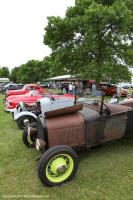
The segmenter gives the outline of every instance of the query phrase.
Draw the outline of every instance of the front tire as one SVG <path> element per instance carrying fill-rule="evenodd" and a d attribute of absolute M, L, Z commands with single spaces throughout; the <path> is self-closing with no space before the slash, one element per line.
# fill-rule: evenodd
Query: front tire
<path fill-rule="evenodd" d="M 64 145 L 58 145 L 49 149 L 44 153 L 39 161 L 38 166 L 38 175 L 40 179 L 43 184 L 50 187 L 59 185 L 67 182 L 73 179 L 77 171 L 78 165 L 78 157 L 76 153 L 71 147 Z"/>
<path fill-rule="evenodd" d="M 31 124 L 37 121 L 36 120 L 34 117 L 30 116 L 26 115 L 28 116 L 21 116 L 17 121 L 18 125 L 20 129 L 24 129 Z"/>
<path fill-rule="evenodd" d="M 25 128 L 22 134 L 22 140 L 26 147 L 30 148 L 34 148 L 35 146 L 35 142 L 36 138 L 29 135 L 28 132 L 28 128 Z"/>

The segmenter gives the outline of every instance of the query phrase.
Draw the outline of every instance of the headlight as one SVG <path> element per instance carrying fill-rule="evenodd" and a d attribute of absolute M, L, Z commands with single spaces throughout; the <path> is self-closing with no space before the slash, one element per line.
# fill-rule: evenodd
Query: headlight
<path fill-rule="evenodd" d="M 9 104 L 6 100 L 5 105 L 6 106 L 10 105 Z"/>
<path fill-rule="evenodd" d="M 44 149 L 46 145 L 46 142 L 44 140 L 40 139 L 37 138 L 36 143 L 36 147 L 37 151 L 40 151 Z"/>
<path fill-rule="evenodd" d="M 28 126 L 28 135 L 33 135 L 37 133 L 37 129 L 32 127 Z"/>

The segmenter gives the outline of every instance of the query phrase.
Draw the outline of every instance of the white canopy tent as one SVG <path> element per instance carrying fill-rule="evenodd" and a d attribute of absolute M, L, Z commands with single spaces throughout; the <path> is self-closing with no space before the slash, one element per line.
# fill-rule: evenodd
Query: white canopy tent
<path fill-rule="evenodd" d="M 8 83 L 9 81 L 9 79 L 7 78 L 0 78 L 0 83 Z"/>
<path fill-rule="evenodd" d="M 47 81 L 54 81 L 67 80 L 77 80 L 78 78 L 79 77 L 68 75 L 61 75 L 63 76 L 58 76 L 47 79 Z"/>

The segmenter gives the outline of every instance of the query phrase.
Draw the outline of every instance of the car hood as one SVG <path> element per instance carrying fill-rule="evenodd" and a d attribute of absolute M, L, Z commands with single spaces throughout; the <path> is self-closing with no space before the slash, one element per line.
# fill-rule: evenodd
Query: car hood
<path fill-rule="evenodd" d="M 41 96 L 41 92 L 40 94 L 39 91 L 35 91 L 35 93 L 33 94 L 30 92 L 32 91 L 29 92 L 24 94 L 12 95 L 11 95 L 6 98 L 6 102 L 7 101 L 11 99 L 21 98 L 28 97 L 37 96 Z"/>
<path fill-rule="evenodd" d="M 126 91 L 127 92 L 129 90 L 122 88 L 121 87 L 121 91 Z"/>
<path fill-rule="evenodd" d="M 21 101 L 24 101 L 22 102 L 27 103 L 36 102 L 37 100 L 42 98 L 42 95 L 37 95 L 39 96 L 28 96 L 18 97 L 17 99 L 17 97 L 14 99 L 10 99 L 9 98 L 8 103 L 12 103 L 17 104 Z"/>
<path fill-rule="evenodd" d="M 8 95 L 17 95 L 26 93 L 26 91 L 21 89 L 22 90 L 10 90 L 5 93 Z"/>

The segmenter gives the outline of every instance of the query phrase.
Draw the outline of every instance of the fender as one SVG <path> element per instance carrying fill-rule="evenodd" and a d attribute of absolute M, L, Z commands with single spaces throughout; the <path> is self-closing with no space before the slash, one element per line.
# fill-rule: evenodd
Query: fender
<path fill-rule="evenodd" d="M 15 115 L 14 120 L 17 120 L 21 117 L 26 115 L 34 117 L 36 120 L 37 116 L 33 113 L 28 111 L 25 111 L 21 112 Z"/>
<path fill-rule="evenodd" d="M 13 120 L 15 117 L 19 112 L 17 109 L 18 108 L 15 108 L 10 111 L 10 113 L 12 114 Z"/>

